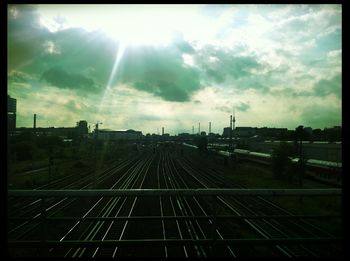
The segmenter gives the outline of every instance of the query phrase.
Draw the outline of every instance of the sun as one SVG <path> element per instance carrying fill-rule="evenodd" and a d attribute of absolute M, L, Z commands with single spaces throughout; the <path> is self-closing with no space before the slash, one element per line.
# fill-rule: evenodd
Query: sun
<path fill-rule="evenodd" d="M 89 32 L 99 30 L 104 32 L 112 38 L 116 42 L 122 42 L 127 45 L 144 45 L 161 46 L 172 44 L 174 32 L 180 32 L 192 39 L 193 37 L 202 38 L 209 29 L 210 25 L 200 13 L 200 5 L 181 5 L 177 4 L 171 5 L 153 4 L 143 5 L 139 4 L 135 5 L 128 4 L 122 5 L 117 4 L 107 5 L 49 5 L 38 5 L 38 11 L 40 18 L 40 24 L 48 29 L 51 33 L 71 28 L 82 28 Z"/>
<path fill-rule="evenodd" d="M 158 9 L 144 9 L 138 8 L 130 12 L 123 13 L 119 11 L 117 15 L 108 16 L 106 17 L 107 21 L 102 21 L 103 25 L 101 28 L 116 41 L 121 42 L 127 45 L 154 45 L 152 46 L 166 45 L 170 44 L 172 38 L 173 28 L 171 21 L 164 19 L 164 14 L 160 13 Z"/>

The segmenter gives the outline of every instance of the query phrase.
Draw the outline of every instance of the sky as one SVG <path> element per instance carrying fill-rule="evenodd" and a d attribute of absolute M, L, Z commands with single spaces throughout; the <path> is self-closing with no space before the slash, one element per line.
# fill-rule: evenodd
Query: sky
<path fill-rule="evenodd" d="M 8 94 L 17 100 L 17 127 L 33 127 L 33 113 L 37 113 L 37 127 L 74 127 L 79 120 L 86 120 L 91 127 L 97 122 L 102 122 L 99 128 L 117 130 L 135 129 L 147 133 L 161 133 L 162 127 L 172 135 L 185 132 L 192 133 L 192 125 L 197 133 L 199 122 L 202 130 L 208 132 L 208 126 L 211 121 L 212 132 L 222 134 L 223 128 L 229 126 L 230 115 L 234 112 L 237 127 L 273 127 L 293 129 L 300 125 L 315 128 L 341 126 L 342 77 L 342 5 L 266 5 L 74 5 L 61 5 L 8 5 L 7 70 Z"/>

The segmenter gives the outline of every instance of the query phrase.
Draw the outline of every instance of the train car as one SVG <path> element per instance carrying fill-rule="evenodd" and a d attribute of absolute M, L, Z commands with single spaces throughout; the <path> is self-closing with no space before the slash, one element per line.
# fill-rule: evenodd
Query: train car
<path fill-rule="evenodd" d="M 271 155 L 266 153 L 254 152 L 250 152 L 249 156 L 251 161 L 259 163 L 266 165 L 270 165 L 271 163 Z"/>
<path fill-rule="evenodd" d="M 339 163 L 327 161 L 313 159 L 309 159 L 306 163 L 306 172 L 305 174 L 317 180 L 330 184 L 340 186 L 342 185 L 342 176 L 341 178 L 342 163 Z M 242 160 L 254 162 L 259 163 L 265 165 L 272 165 L 271 158 L 271 154 L 256 152 L 254 152 L 247 150 L 236 149 L 233 153 L 238 160 Z M 299 163 L 299 158 L 291 158 L 291 162 L 295 164 Z"/>
<path fill-rule="evenodd" d="M 216 153 L 222 156 L 226 157 L 230 157 L 231 153 L 227 151 L 216 151 Z"/>
<path fill-rule="evenodd" d="M 342 163 L 333 162 L 320 160 L 312 159 L 308 159 L 306 165 L 306 174 L 314 178 L 315 179 L 335 185 L 340 186 L 342 185 Z"/>
<path fill-rule="evenodd" d="M 197 146 L 186 143 L 182 143 L 184 146 L 196 149 L 198 149 L 198 147 Z"/>
<path fill-rule="evenodd" d="M 333 162 L 313 159 L 308 159 L 306 162 L 306 170 L 305 174 L 316 180 L 330 184 L 338 186 L 342 186 L 342 163 Z M 268 166 L 272 164 L 271 159 L 271 154 L 257 152 L 253 152 L 248 150 L 240 149 L 235 149 L 233 153 L 226 151 L 218 150 L 220 151 L 214 151 L 219 155 L 225 157 L 226 159 L 230 157 L 238 161 L 247 161 L 254 162 Z M 292 163 L 298 164 L 299 158 L 290 158 Z M 197 146 L 189 144 L 183 143 L 185 146 L 197 149 Z"/>
<path fill-rule="evenodd" d="M 266 165 L 270 165 L 271 163 L 271 155 L 266 153 L 254 152 L 247 150 L 239 149 L 235 149 L 233 153 L 239 161 L 240 160 L 245 160 L 262 164 Z"/>
<path fill-rule="evenodd" d="M 239 149 L 235 149 L 233 153 L 238 161 L 243 160 L 248 160 L 250 159 L 249 155 L 250 157 L 250 152 L 249 150 Z"/>

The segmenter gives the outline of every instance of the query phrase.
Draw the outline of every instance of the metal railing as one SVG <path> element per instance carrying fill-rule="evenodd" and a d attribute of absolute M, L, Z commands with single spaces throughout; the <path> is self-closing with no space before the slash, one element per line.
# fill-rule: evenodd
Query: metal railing
<path fill-rule="evenodd" d="M 118 246 L 157 245 L 204 245 L 213 244 L 218 245 L 237 244 L 241 245 L 250 244 L 259 245 L 309 243 L 325 243 L 341 241 L 340 237 L 293 238 L 286 238 L 270 239 L 262 238 L 246 239 L 242 238 L 216 239 L 217 220 L 230 219 L 284 219 L 341 218 L 341 215 L 232 215 L 218 215 L 217 210 L 217 206 L 218 196 L 269 196 L 273 197 L 288 196 L 306 196 L 310 197 L 327 196 L 342 196 L 342 189 L 129 189 L 107 190 L 101 190 L 8 190 L 8 197 L 28 197 L 41 199 L 41 214 L 39 219 L 35 219 L 19 217 L 8 217 L 9 220 L 28 220 L 32 222 L 59 221 L 69 221 L 74 220 L 84 222 L 100 221 L 154 220 L 186 220 L 207 219 L 212 220 L 212 234 L 210 239 L 200 239 L 196 240 L 188 239 L 167 239 L 157 240 L 151 239 L 129 240 L 111 240 L 91 241 L 75 240 L 55 241 L 51 240 L 25 241 L 12 241 L 8 242 L 8 247 L 39 247 L 62 246 L 76 247 L 87 246 Z M 204 216 L 127 216 L 105 217 L 49 217 L 46 212 L 45 202 L 47 198 L 57 198 L 70 197 L 74 198 L 85 197 L 120 197 L 118 196 L 139 197 L 151 197 L 190 196 L 211 197 L 212 215 Z"/>

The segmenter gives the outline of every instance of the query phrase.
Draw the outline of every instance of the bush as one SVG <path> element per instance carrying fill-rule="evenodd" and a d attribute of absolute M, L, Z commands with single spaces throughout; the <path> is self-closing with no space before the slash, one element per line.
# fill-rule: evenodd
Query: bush
<path fill-rule="evenodd" d="M 194 142 L 196 146 L 197 146 L 200 153 L 207 152 L 207 146 L 208 142 L 206 137 L 198 137 L 200 138 L 195 138 Z"/>
<path fill-rule="evenodd" d="M 275 148 L 272 154 L 272 165 L 274 176 L 274 177 L 279 178 L 285 176 L 287 167 L 291 164 L 291 161 L 289 157 L 293 155 L 293 151 L 294 151 L 293 147 L 289 145 L 285 142 L 281 142 L 278 147 Z"/>
<path fill-rule="evenodd" d="M 27 160 L 32 160 L 35 148 L 34 144 L 30 141 L 21 141 L 13 146 L 13 152 L 16 156 L 16 159 L 20 161 Z"/>
<path fill-rule="evenodd" d="M 81 168 L 85 167 L 85 164 L 83 162 L 79 161 L 78 162 L 74 164 L 74 168 Z"/>

